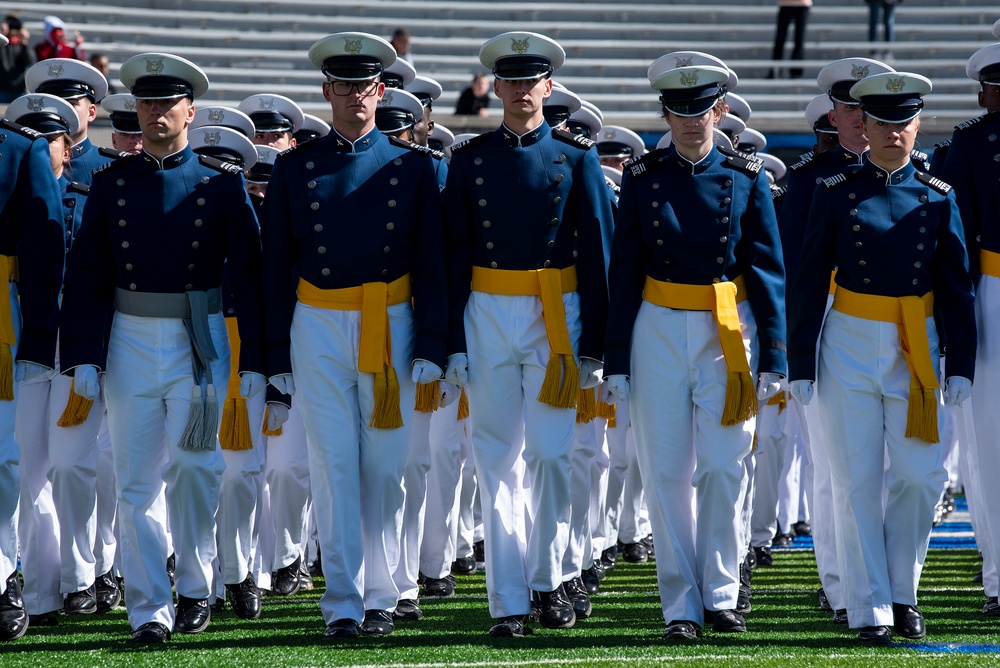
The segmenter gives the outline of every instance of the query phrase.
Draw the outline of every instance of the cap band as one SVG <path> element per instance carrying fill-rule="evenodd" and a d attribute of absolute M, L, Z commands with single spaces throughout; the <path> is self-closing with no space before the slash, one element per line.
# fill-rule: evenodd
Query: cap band
<path fill-rule="evenodd" d="M 549 125 L 555 127 L 567 122 L 570 116 L 570 112 L 568 107 L 561 105 L 543 105 L 543 117 Z"/>
<path fill-rule="evenodd" d="M 404 88 L 404 80 L 403 76 L 394 72 L 383 71 L 381 79 L 387 88 L 402 89 Z"/>
<path fill-rule="evenodd" d="M 90 98 L 92 102 L 96 102 L 96 92 L 90 85 L 84 82 L 60 79 L 45 81 L 38 85 L 36 92 L 50 94 L 67 100 L 84 96 Z"/>
<path fill-rule="evenodd" d="M 197 149 L 195 152 L 201 155 L 206 155 L 219 158 L 226 161 L 231 162 L 241 167 L 243 166 L 245 161 L 241 155 L 229 148 L 221 146 L 204 146 Z"/>
<path fill-rule="evenodd" d="M 249 116 L 253 122 L 256 132 L 281 132 L 290 131 L 294 128 L 291 120 L 278 112 L 270 111 L 251 112 Z"/>
<path fill-rule="evenodd" d="M 433 97 L 429 94 L 421 92 L 419 93 L 413 93 L 414 96 L 418 98 L 421 103 L 421 105 L 427 109 L 432 109 Z"/>
<path fill-rule="evenodd" d="M 375 123 L 380 132 L 384 133 L 401 131 L 410 128 L 414 125 L 415 121 L 411 113 L 399 108 L 392 107 L 376 108 Z"/>
<path fill-rule="evenodd" d="M 569 131 L 576 135 L 580 135 L 590 140 L 591 134 L 590 126 L 580 121 L 571 119 L 567 121 L 567 127 Z"/>
<path fill-rule="evenodd" d="M 603 141 L 597 144 L 597 152 L 600 157 L 630 157 L 634 155 L 634 151 L 633 147 L 622 142 L 612 141 Z"/>
<path fill-rule="evenodd" d="M 264 162 L 257 162 L 246 174 L 246 179 L 248 183 L 264 184 L 268 183 L 272 172 L 273 166 L 272 164 Z"/>
<path fill-rule="evenodd" d="M 504 80 L 526 80 L 551 75 L 554 70 L 549 59 L 536 55 L 525 55 L 523 56 L 507 56 L 496 61 L 493 70 L 494 77 Z"/>
<path fill-rule="evenodd" d="M 110 116 L 113 130 L 120 133 L 133 134 L 141 132 L 136 113 L 128 112 L 112 112 Z"/>
<path fill-rule="evenodd" d="M 383 75 L 384 69 L 380 60 L 374 56 L 360 55 L 337 55 L 327 58 L 323 63 L 322 72 L 329 77 L 347 81 L 365 81 Z"/>
<path fill-rule="evenodd" d="M 857 82 L 857 80 L 849 79 L 836 82 L 832 85 L 829 96 L 832 101 L 850 105 L 856 105 L 860 103 L 850 95 L 850 90 Z"/>
<path fill-rule="evenodd" d="M 34 130 L 44 135 L 53 134 L 69 134 L 69 128 L 65 120 L 55 113 L 41 111 L 26 114 L 17 118 L 16 122 Z"/>
<path fill-rule="evenodd" d="M 436 139 L 432 137 L 427 137 L 427 146 L 433 150 L 440 151 L 444 151 L 444 143 L 440 139 Z"/>
<path fill-rule="evenodd" d="M 170 99 L 180 97 L 187 97 L 194 98 L 194 91 L 191 84 L 179 78 L 170 76 L 157 75 L 137 78 L 134 83 L 131 92 L 136 99 Z"/>
<path fill-rule="evenodd" d="M 299 131 L 294 133 L 293 136 L 297 143 L 299 143 L 321 136 L 320 133 L 313 130 L 305 129 L 300 129 Z"/>

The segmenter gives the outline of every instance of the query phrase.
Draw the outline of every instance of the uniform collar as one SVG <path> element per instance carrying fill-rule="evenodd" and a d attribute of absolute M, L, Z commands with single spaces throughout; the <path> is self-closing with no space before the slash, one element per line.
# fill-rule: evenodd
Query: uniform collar
<path fill-rule="evenodd" d="M 538 142 L 550 132 L 550 127 L 544 119 L 541 124 L 535 128 L 521 135 L 518 135 L 503 123 L 497 131 L 497 133 L 506 147 L 528 147 Z"/>
<path fill-rule="evenodd" d="M 869 152 L 867 148 L 859 154 L 845 147 L 841 144 L 838 145 L 838 150 L 841 156 L 848 164 L 855 165 L 863 164 Z"/>
<path fill-rule="evenodd" d="M 673 148 L 673 159 L 680 169 L 688 174 L 699 174 L 704 172 L 714 163 L 714 159 L 718 154 L 717 148 L 713 145 L 709 152 L 703 158 L 697 162 L 693 162 L 681 155 L 676 149 L 676 147 Z"/>
<path fill-rule="evenodd" d="M 335 151 L 347 153 L 358 153 L 367 150 L 373 146 L 381 135 L 377 127 L 373 127 L 370 131 L 357 140 L 353 142 L 342 136 L 334 127 L 327 136 Z"/>
<path fill-rule="evenodd" d="M 72 146 L 70 150 L 71 159 L 76 158 L 92 149 L 93 145 L 88 136 L 78 143 Z"/>
<path fill-rule="evenodd" d="M 173 168 L 178 166 L 189 160 L 194 154 L 190 145 L 186 145 L 183 149 L 167 156 L 161 160 L 159 160 L 144 150 L 140 153 L 145 163 L 155 165 L 157 170 L 164 170 Z"/>
<path fill-rule="evenodd" d="M 867 164 L 869 171 L 880 184 L 889 185 L 898 185 L 910 177 L 916 170 L 911 160 L 900 168 L 890 172 L 868 160 Z"/>

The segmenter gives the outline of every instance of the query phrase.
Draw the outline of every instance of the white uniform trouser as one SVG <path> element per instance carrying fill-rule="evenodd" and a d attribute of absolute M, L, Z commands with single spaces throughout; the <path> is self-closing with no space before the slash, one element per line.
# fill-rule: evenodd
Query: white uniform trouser
<path fill-rule="evenodd" d="M 629 454 L 634 462 L 634 442 L 626 443 L 627 435 L 631 433 L 631 422 L 628 399 L 615 403 L 616 426 L 605 428 L 605 435 L 609 456 L 609 466 L 606 497 L 607 518 L 606 523 L 606 548 L 614 547 L 620 538 L 620 519 L 626 507 L 625 493 L 626 479 L 629 469 Z"/>
<path fill-rule="evenodd" d="M 219 507 L 216 518 L 218 529 L 218 552 L 223 585 L 242 583 L 250 572 L 254 549 L 257 543 L 258 523 L 257 514 L 263 482 L 264 450 L 262 429 L 265 407 L 265 392 L 262 391 L 246 401 L 249 418 L 252 448 L 248 450 L 221 450 L 226 466 L 222 476 L 219 497 Z"/>
<path fill-rule="evenodd" d="M 759 409 L 757 424 L 758 448 L 754 454 L 755 470 L 753 509 L 751 523 L 751 545 L 755 547 L 769 547 L 775 534 L 778 512 L 780 479 L 788 454 L 790 440 L 787 436 L 785 428 L 789 410 L 780 410 L 780 406 L 771 404 L 762 404 Z M 788 531 L 788 527 L 783 525 L 783 530 Z"/>
<path fill-rule="evenodd" d="M 176 557 L 176 593 L 192 599 L 209 598 L 216 554 L 215 517 L 219 501 L 220 480 L 225 464 L 219 447 L 205 451 L 183 451 L 178 445 L 189 416 L 193 385 L 191 340 L 181 319 L 140 317 L 116 313 L 112 328 L 107 367 L 106 395 L 108 417 L 119 495 L 119 532 L 122 567 L 129 621 L 133 628 L 155 621 L 172 629 L 175 615 L 172 590 L 164 566 L 168 551 L 163 524 L 154 517 L 158 498 L 164 488 L 168 519 Z M 210 362 L 220 408 L 224 403 L 230 366 L 228 337 L 222 314 L 213 314 L 208 317 L 213 341 L 219 358 Z"/>
<path fill-rule="evenodd" d="M 420 548 L 424 532 L 425 510 L 427 501 L 428 473 L 431 467 L 430 427 L 433 413 L 427 413 L 411 410 L 412 417 L 411 441 L 409 458 L 405 468 L 403 480 L 405 496 L 401 529 L 399 561 L 393 573 L 393 578 L 399 593 L 399 600 L 414 600 L 418 598 L 419 587 L 417 583 L 420 563 Z"/>
<path fill-rule="evenodd" d="M 652 532 L 636 448 L 634 428 L 630 425 L 625 437 L 627 467 L 625 473 L 622 510 L 619 516 L 618 531 L 618 541 L 625 545 L 638 542 Z"/>
<path fill-rule="evenodd" d="M 457 549 L 461 492 L 463 483 L 462 470 L 469 453 L 463 448 L 460 433 L 465 431 L 467 421 L 457 419 L 459 401 L 455 401 L 449 406 L 440 408 L 430 415 L 429 439 L 430 455 L 430 468 L 427 474 L 424 528 L 419 557 L 419 571 L 429 578 L 440 579 L 449 574 L 452 564 L 459 555 Z"/>
<path fill-rule="evenodd" d="M 596 420 L 592 420 L 588 423 L 575 424 L 573 444 L 570 454 L 571 464 L 570 498 L 572 507 L 567 548 L 562 559 L 562 580 L 566 581 L 581 575 L 583 569 L 592 566 L 592 536 L 590 520 L 592 501 L 592 497 L 595 493 L 598 481 L 594 479 L 594 463 L 600 450 Z"/>
<path fill-rule="evenodd" d="M 6 579 L 16 570 L 18 550 L 18 505 L 21 487 L 19 469 L 20 452 L 15 435 L 16 408 L 19 389 L 15 382 L 14 387 L 15 401 L 0 401 L 0 596 L 6 589 Z M 10 282 L 8 295 L 16 336 L 20 339 L 21 319 L 15 283 Z M 11 346 L 11 353 L 16 358 L 17 346 Z"/>
<path fill-rule="evenodd" d="M 269 491 L 269 505 L 270 525 L 264 529 L 270 532 L 273 556 L 268 556 L 264 566 L 272 573 L 291 564 L 298 558 L 306 559 L 310 503 L 311 498 L 309 460 L 305 427 L 298 404 L 303 400 L 300 392 L 292 401 L 288 419 L 282 426 L 282 434 L 265 436 L 267 453 L 265 465 L 265 477 Z"/>
<path fill-rule="evenodd" d="M 614 543 L 608 542 L 608 496 L 607 492 L 610 467 L 610 455 L 608 443 L 605 436 L 607 420 L 603 418 L 595 418 L 597 437 L 597 447 L 590 463 L 591 485 L 589 518 L 590 528 L 590 548 L 584 553 L 583 570 L 589 569 L 601 556 L 603 551 Z"/>
<path fill-rule="evenodd" d="M 631 350 L 632 387 L 631 410 L 636 447 L 657 553 L 656 567 L 663 614 L 666 621 L 689 620 L 702 625 L 705 610 L 735 609 L 739 588 L 739 567 L 745 553 L 745 532 L 740 511 L 747 488 L 743 460 L 750 453 L 755 425 L 754 418 L 729 428 L 721 425 L 728 372 L 719 340 L 718 324 L 710 312 L 674 310 L 643 302 L 635 321 Z M 747 301 L 738 305 L 746 350 L 752 371 L 756 368 L 756 326 Z"/>
<path fill-rule="evenodd" d="M 117 552 L 117 492 L 114 471 L 113 455 L 108 427 L 106 409 L 101 415 L 101 422 L 97 438 L 98 457 L 97 468 L 97 527 L 94 547 L 95 571 L 99 575 L 115 571 Z"/>
<path fill-rule="evenodd" d="M 464 461 L 462 468 L 462 484 L 460 492 L 458 524 L 459 524 L 456 545 L 456 557 L 470 557 L 474 555 L 475 543 L 484 540 L 484 530 L 475 459 L 472 451 L 471 432 L 471 418 L 464 418 L 459 433 L 462 451 L 461 457 Z"/>
<path fill-rule="evenodd" d="M 553 591 L 563 582 L 562 558 L 569 540 L 571 451 L 576 411 L 552 407 L 537 400 L 550 354 L 540 298 L 530 296 L 494 295 L 473 291 L 464 314 L 469 363 L 472 436 L 484 523 L 489 611 L 494 618 L 529 614 L 530 590 Z M 562 295 L 571 342 L 576 349 L 580 333 L 579 298 L 576 292 Z M 531 483 L 530 489 L 523 489 L 522 469 Z"/>
<path fill-rule="evenodd" d="M 409 452 L 412 420 L 415 387 L 410 379 L 413 344 L 412 308 L 408 302 L 388 307 L 393 365 L 397 372 L 404 426 L 397 429 L 375 429 L 367 426 L 374 407 L 374 375 L 357 371 L 361 312 L 322 309 L 297 303 L 291 329 L 291 362 L 298 392 L 293 400 L 301 411 L 308 438 L 311 481 L 326 589 L 320 605 L 326 624 L 345 618 L 361 622 L 366 609 L 394 611 L 399 593 L 391 577 L 399 559 L 399 543 L 404 500 L 403 475 Z"/>
<path fill-rule="evenodd" d="M 892 603 L 915 605 L 919 579 L 930 536 L 934 507 L 946 478 L 941 445 L 904 437 L 911 375 L 900 349 L 898 325 L 853 317 L 834 310 L 829 312 L 821 335 L 817 387 L 821 419 L 833 481 L 833 495 L 840 573 L 851 628 L 893 624 Z M 938 340 L 933 318 L 925 319 L 932 361 L 938 357 Z M 883 493 L 887 489 L 883 514 Z"/>
<path fill-rule="evenodd" d="M 801 478 L 802 462 L 802 456 L 795 440 L 786 436 L 785 456 L 783 460 L 778 482 L 778 505 L 777 522 L 784 533 L 792 533 L 792 525 L 798 522 L 804 509 L 800 504 L 802 482 Z"/>

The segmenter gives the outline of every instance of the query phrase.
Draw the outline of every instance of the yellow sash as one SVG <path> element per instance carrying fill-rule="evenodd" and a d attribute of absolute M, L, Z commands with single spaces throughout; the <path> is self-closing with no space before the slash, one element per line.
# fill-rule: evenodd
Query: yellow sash
<path fill-rule="evenodd" d="M 13 384 L 13 356 L 11 348 L 17 344 L 17 340 L 14 328 L 9 296 L 4 296 L 0 301 L 0 401 L 13 401 L 14 397 Z M 0 255 L 0 277 L 6 277 L 8 282 L 17 280 L 17 257 Z"/>
<path fill-rule="evenodd" d="M 560 408 L 575 408 L 577 404 L 579 377 L 579 368 L 575 360 L 567 326 L 562 294 L 577 291 L 576 268 L 527 270 L 501 270 L 474 266 L 472 276 L 472 291 L 502 295 L 535 295 L 540 297 L 548 342 L 550 347 L 550 356 L 542 386 L 537 398 L 540 402 Z"/>
<path fill-rule="evenodd" d="M 711 311 L 718 324 L 720 342 L 728 369 L 725 403 L 721 421 L 722 426 L 733 426 L 749 419 L 757 414 L 758 406 L 755 387 L 744 347 L 742 331 L 737 308 L 737 304 L 747 298 L 745 282 L 740 275 L 731 282 L 721 282 L 708 285 L 693 285 L 659 281 L 647 276 L 644 287 L 643 300 L 660 306 L 682 310 Z"/>
<path fill-rule="evenodd" d="M 981 249 L 979 254 L 980 264 L 980 269 L 982 273 L 995 277 L 1000 277 L 1000 254 Z"/>
<path fill-rule="evenodd" d="M 225 323 L 229 338 L 232 364 L 227 386 L 227 397 L 223 407 L 219 436 L 222 449 L 231 450 L 249 450 L 253 448 L 251 429 L 246 401 L 240 394 L 239 358 L 240 352 L 240 341 L 236 317 L 225 317 Z"/>
<path fill-rule="evenodd" d="M 938 402 L 935 391 L 939 386 L 936 370 L 931 359 L 929 342 L 926 332 L 926 318 L 933 315 L 933 292 L 920 296 L 893 297 L 855 293 L 839 285 L 834 298 L 833 309 L 845 314 L 864 319 L 898 324 L 901 348 L 909 369 L 911 378 L 907 420 L 905 436 L 920 438 L 929 443 L 939 443 L 937 419 Z"/>
<path fill-rule="evenodd" d="M 300 278 L 297 288 L 298 300 L 305 304 L 323 309 L 361 311 L 361 320 L 358 367 L 361 372 L 374 374 L 374 388 L 375 406 L 368 425 L 372 428 L 391 429 L 402 427 L 403 423 L 400 408 L 400 393 L 398 379 L 392 364 L 391 337 L 387 308 L 391 305 L 407 302 L 412 298 L 411 277 L 407 274 L 390 283 L 379 282 L 367 283 L 355 287 L 327 290 L 321 289 Z"/>

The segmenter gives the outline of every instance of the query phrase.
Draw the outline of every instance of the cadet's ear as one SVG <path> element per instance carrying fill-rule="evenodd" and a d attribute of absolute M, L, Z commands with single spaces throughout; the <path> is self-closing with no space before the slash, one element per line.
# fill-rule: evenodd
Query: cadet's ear
<path fill-rule="evenodd" d="M 330 89 L 331 85 L 329 81 L 324 81 L 322 87 L 323 95 L 325 100 L 329 102 L 331 99 L 331 93 Z"/>

